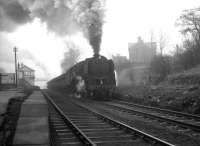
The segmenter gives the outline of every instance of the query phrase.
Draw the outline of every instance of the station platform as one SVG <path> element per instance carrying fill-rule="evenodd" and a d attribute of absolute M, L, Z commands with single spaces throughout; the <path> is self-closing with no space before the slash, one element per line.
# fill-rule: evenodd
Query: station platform
<path fill-rule="evenodd" d="M 48 146 L 50 145 L 49 134 L 48 111 L 48 106 L 46 101 L 41 91 L 33 91 L 33 93 L 21 103 L 20 110 L 17 122 L 15 131 L 13 135 L 14 135 L 12 139 L 12 145 L 15 146 L 22 146 L 20 145 L 27 146 Z M 10 99 L 13 97 L 23 97 L 24 95 L 19 90 L 16 90 L 12 91 L 1 91 L 0 94 L 0 113 L 5 113 Z"/>
<path fill-rule="evenodd" d="M 20 91 L 22 90 L 16 89 L 11 89 L 13 90 L 0 91 L 0 125 L 2 124 L 4 117 L 5 113 L 6 114 L 9 102 L 11 99 L 16 98 L 24 97 L 26 95 Z"/>
<path fill-rule="evenodd" d="M 13 145 L 39 145 L 48 146 L 49 144 L 49 134 L 48 115 L 48 106 L 46 101 L 44 97 L 40 91 L 34 91 L 29 97 L 29 98 L 24 101 L 21 107 L 21 110 L 14 138 L 13 143 Z"/>

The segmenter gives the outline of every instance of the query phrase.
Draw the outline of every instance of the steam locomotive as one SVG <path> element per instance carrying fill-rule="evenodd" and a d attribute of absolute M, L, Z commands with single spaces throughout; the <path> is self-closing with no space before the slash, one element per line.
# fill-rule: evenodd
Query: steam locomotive
<path fill-rule="evenodd" d="M 88 58 L 78 63 L 72 67 L 65 73 L 51 80 L 47 83 L 48 87 L 48 88 L 53 89 L 64 90 L 70 92 L 77 92 L 77 86 L 80 82 L 81 79 L 82 84 L 84 81 L 84 90 L 81 91 L 82 96 L 86 95 L 86 97 L 90 97 L 98 99 L 103 99 L 108 98 L 112 96 L 113 90 L 115 90 L 116 84 L 114 69 L 114 64 L 112 60 L 108 60 L 106 57 L 99 55 L 95 55 L 91 58 Z M 79 81 L 76 80 L 79 79 Z"/>

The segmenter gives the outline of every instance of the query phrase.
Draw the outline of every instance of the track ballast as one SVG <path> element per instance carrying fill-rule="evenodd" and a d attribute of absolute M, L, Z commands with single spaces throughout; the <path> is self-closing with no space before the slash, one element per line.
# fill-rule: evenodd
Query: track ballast
<path fill-rule="evenodd" d="M 46 94 L 47 99 L 51 102 L 51 108 L 55 109 L 58 108 L 60 113 L 59 112 L 59 116 L 54 116 L 56 112 L 52 112 L 52 122 L 50 121 L 50 125 L 57 125 L 56 128 L 52 128 L 51 133 L 53 141 L 58 144 L 58 143 L 64 145 L 68 143 L 66 142 L 71 142 L 71 144 L 80 145 L 104 145 L 102 146 L 113 145 L 118 146 L 125 145 L 129 146 L 135 145 L 139 145 L 143 146 L 147 145 L 164 146 L 173 146 L 169 143 L 153 136 L 138 130 L 125 124 L 99 113 L 90 107 L 86 106 L 82 102 L 67 100 L 66 101 L 67 97 L 61 97 L 64 99 L 56 98 L 52 98 Z M 73 135 L 69 135 L 73 138 L 68 138 L 67 133 L 71 133 Z M 61 135 L 64 137 L 62 138 L 54 135 Z M 66 126 L 63 124 L 67 122 Z M 60 129 L 56 129 L 59 127 L 60 125 Z M 58 110 L 55 111 L 58 112 Z M 51 123 L 56 123 L 52 124 Z"/>

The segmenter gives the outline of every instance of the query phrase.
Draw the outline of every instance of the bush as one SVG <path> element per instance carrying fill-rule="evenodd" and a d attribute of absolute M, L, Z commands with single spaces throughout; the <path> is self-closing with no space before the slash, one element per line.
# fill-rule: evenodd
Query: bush
<path fill-rule="evenodd" d="M 155 56 L 153 60 L 151 61 L 150 66 L 150 70 L 153 76 L 153 80 L 156 82 L 159 82 L 164 80 L 166 76 L 170 73 L 171 69 L 171 65 L 170 63 L 171 57 L 169 56 L 165 56 L 157 55 L 159 56 Z"/>

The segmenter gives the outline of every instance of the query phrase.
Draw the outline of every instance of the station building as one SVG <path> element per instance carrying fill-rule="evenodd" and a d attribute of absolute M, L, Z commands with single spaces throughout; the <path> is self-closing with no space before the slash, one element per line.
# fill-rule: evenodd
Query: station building
<path fill-rule="evenodd" d="M 19 85 L 24 83 L 22 82 L 25 81 L 34 86 L 35 82 L 35 70 L 34 70 L 27 66 L 23 64 L 19 65 L 18 63 L 18 77 Z"/>

